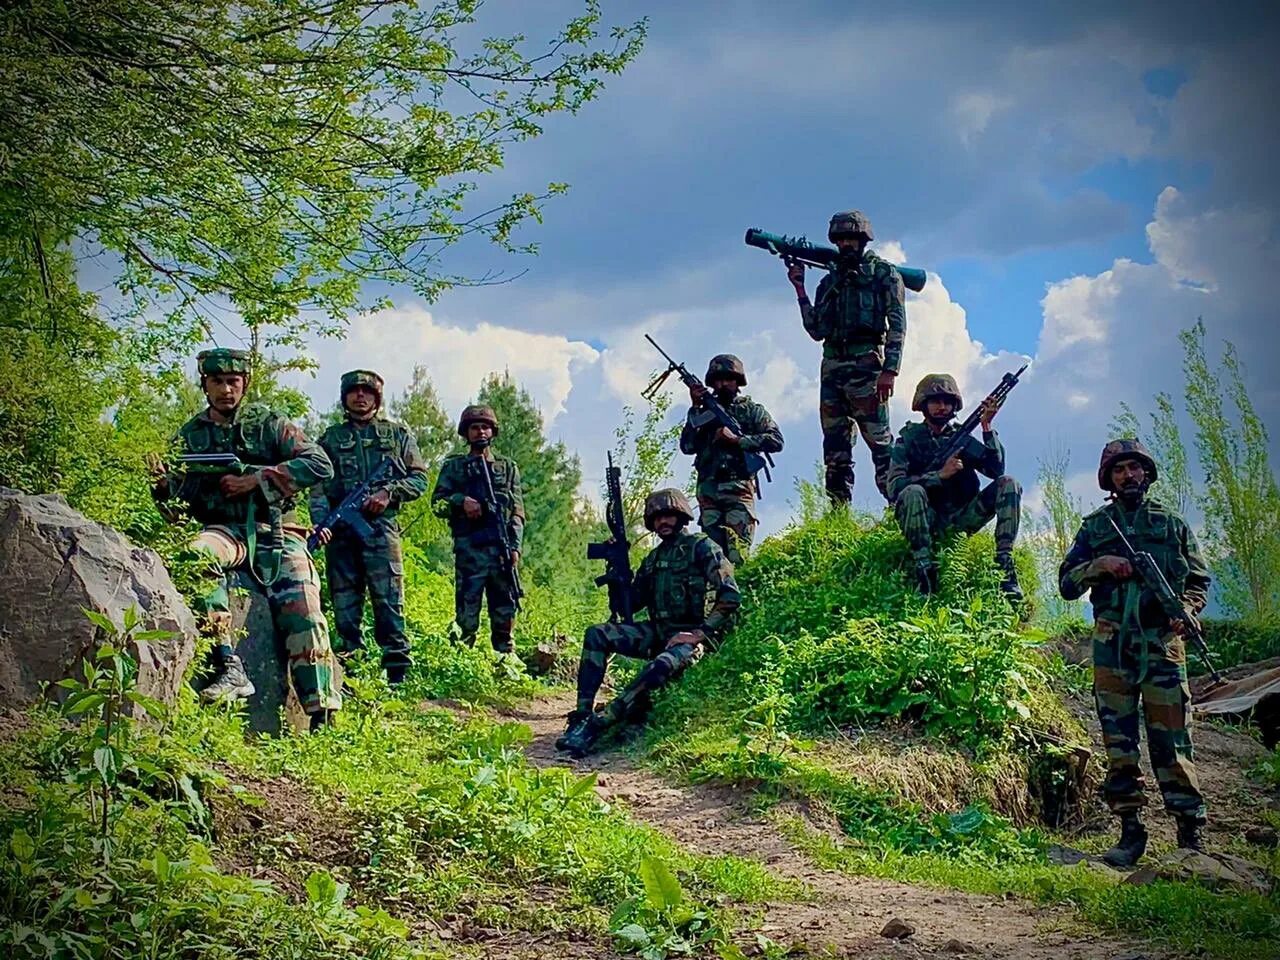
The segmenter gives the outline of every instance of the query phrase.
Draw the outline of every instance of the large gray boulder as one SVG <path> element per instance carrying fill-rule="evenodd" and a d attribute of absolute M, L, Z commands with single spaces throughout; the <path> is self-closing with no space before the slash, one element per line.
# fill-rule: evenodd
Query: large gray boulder
<path fill-rule="evenodd" d="M 88 520 L 58 495 L 30 495 L 0 486 L 0 701 L 7 705 L 28 704 L 40 698 L 41 684 L 69 677 L 102 641 L 81 608 L 100 612 L 119 625 L 127 607 L 137 607 L 142 629 L 172 631 L 170 639 L 135 644 L 131 654 L 138 660 L 138 691 L 171 704 L 194 653 L 198 626 L 156 552 L 135 546 L 117 531 Z"/>

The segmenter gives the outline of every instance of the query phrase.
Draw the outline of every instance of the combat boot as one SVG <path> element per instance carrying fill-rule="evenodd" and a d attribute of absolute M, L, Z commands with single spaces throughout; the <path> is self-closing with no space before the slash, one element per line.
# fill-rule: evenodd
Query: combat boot
<path fill-rule="evenodd" d="M 1116 844 L 1102 855 L 1102 860 L 1109 865 L 1118 868 L 1127 868 L 1133 866 L 1145 853 L 1148 835 L 1137 812 L 1123 814 L 1121 820 L 1121 835 Z"/>
<path fill-rule="evenodd" d="M 596 713 L 592 713 L 579 722 L 564 737 L 564 750 L 575 759 L 580 759 L 592 752 L 596 744 L 608 728 L 609 724 L 607 720 Z"/>
<path fill-rule="evenodd" d="M 323 709 L 309 715 L 309 732 L 314 733 L 318 731 L 324 727 L 332 725 L 334 711 Z"/>
<path fill-rule="evenodd" d="M 935 563 L 927 561 L 918 561 L 916 565 L 916 572 L 917 586 L 920 593 L 924 595 L 932 595 L 938 591 L 938 569 Z"/>
<path fill-rule="evenodd" d="M 999 588 L 1010 604 L 1015 606 L 1024 602 L 1024 595 L 1019 583 L 1012 554 L 1002 552 L 996 554 L 995 559 L 996 565 L 1004 572 Z"/>
<path fill-rule="evenodd" d="M 408 669 L 408 664 L 392 664 L 385 667 L 388 686 L 396 686 L 402 683 L 405 679 Z"/>
<path fill-rule="evenodd" d="M 559 751 L 565 751 L 569 736 L 577 725 L 587 718 L 593 712 L 584 710 L 575 709 L 568 713 L 565 732 L 555 740 L 555 748 Z"/>
<path fill-rule="evenodd" d="M 1177 824 L 1177 841 L 1179 849 L 1186 849 L 1203 852 L 1204 848 L 1203 835 L 1203 824 L 1198 818 L 1190 816 L 1178 816 L 1176 820 Z"/>
<path fill-rule="evenodd" d="M 199 694 L 202 700 L 210 702 L 241 700 L 253 696 L 256 691 L 254 686 L 248 677 L 240 658 L 233 654 L 225 659 L 220 675 L 212 682 L 201 690 Z"/>

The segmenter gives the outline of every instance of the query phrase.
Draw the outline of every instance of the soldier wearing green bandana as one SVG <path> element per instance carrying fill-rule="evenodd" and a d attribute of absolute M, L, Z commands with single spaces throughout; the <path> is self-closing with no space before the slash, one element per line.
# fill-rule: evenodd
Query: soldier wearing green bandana
<path fill-rule="evenodd" d="M 313 523 L 318 523 L 330 510 L 338 506 L 349 493 L 363 485 L 387 458 L 394 458 L 404 466 L 404 474 L 379 485 L 369 495 L 360 511 L 374 526 L 374 538 L 367 543 L 346 525 L 319 531 L 318 538 L 326 547 L 326 572 L 339 640 L 337 651 L 341 658 L 363 649 L 362 620 L 366 591 L 372 607 L 375 639 L 382 651 L 382 664 L 391 685 L 402 682 L 410 665 L 409 645 L 405 633 L 403 602 L 403 559 L 397 515 L 399 507 L 420 497 L 427 488 L 427 467 L 408 428 L 382 415 L 383 380 L 375 371 L 353 370 L 342 375 L 339 391 L 345 420 L 326 429 L 318 441 L 334 465 L 334 477 L 311 488 L 310 510 Z"/>
<path fill-rule="evenodd" d="M 183 454 L 233 454 L 242 468 L 218 472 L 193 467 L 171 470 L 160 462 L 153 463 L 153 495 L 168 518 L 177 519 L 176 501 L 204 528 L 192 545 L 195 553 L 211 559 L 219 572 L 198 607 L 206 628 L 215 633 L 217 677 L 201 692 L 205 700 L 244 699 L 256 692 L 233 648 L 229 589 L 237 582 L 257 585 L 268 600 L 278 635 L 283 637 L 293 688 L 314 729 L 341 705 L 316 570 L 305 547 L 305 530 L 294 511 L 299 493 L 333 475 L 329 459 L 318 445 L 308 441 L 299 427 L 262 405 L 243 402 L 250 375 L 250 355 L 245 351 L 220 348 L 201 352 L 197 359 L 199 378 L 209 406 L 181 427 L 175 442 Z"/>

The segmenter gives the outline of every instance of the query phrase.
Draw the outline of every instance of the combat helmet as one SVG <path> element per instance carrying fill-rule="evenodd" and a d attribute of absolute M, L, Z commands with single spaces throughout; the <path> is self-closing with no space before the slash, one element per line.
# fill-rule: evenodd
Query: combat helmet
<path fill-rule="evenodd" d="M 863 236 L 869 241 L 875 239 L 870 220 L 863 212 L 856 210 L 838 212 L 832 215 L 829 224 L 828 239 L 834 243 L 839 236 Z"/>
<path fill-rule="evenodd" d="M 196 357 L 198 373 L 201 377 L 218 374 L 241 374 L 247 377 L 251 371 L 251 352 L 244 350 L 218 347 L 202 351 Z"/>
<path fill-rule="evenodd" d="M 932 397 L 944 396 L 954 401 L 954 412 L 959 412 L 963 406 L 963 401 L 957 384 L 953 376 L 949 374 L 934 373 L 925 375 L 917 384 L 912 403 L 912 410 L 916 412 L 924 412 L 926 401 Z"/>
<path fill-rule="evenodd" d="M 682 517 L 689 523 L 695 519 L 689 501 L 683 492 L 675 488 L 664 488 L 653 491 L 647 498 L 644 507 L 644 525 L 649 531 L 654 531 L 654 521 L 657 515 L 663 513 L 674 513 Z"/>
<path fill-rule="evenodd" d="M 1125 459 L 1135 459 L 1142 464 L 1147 474 L 1147 483 L 1154 482 L 1158 476 L 1157 466 L 1153 458 L 1142 442 L 1134 438 L 1120 438 L 1108 442 L 1104 447 L 1101 454 L 1097 477 L 1099 486 L 1102 490 L 1114 493 L 1114 489 L 1110 479 L 1110 470 L 1119 461 Z"/>
<path fill-rule="evenodd" d="M 460 436 L 466 437 L 468 425 L 475 422 L 487 423 L 492 427 L 494 438 L 499 434 L 499 426 L 495 411 L 488 405 L 474 404 L 466 407 L 460 416 L 457 431 Z"/>
<path fill-rule="evenodd" d="M 375 394 L 379 407 L 382 402 L 384 380 L 376 373 L 369 370 L 358 369 L 346 372 L 342 376 L 340 382 L 340 400 L 345 401 L 346 394 L 358 386 L 370 387 Z"/>
<path fill-rule="evenodd" d="M 745 386 L 747 382 L 743 362 L 736 355 L 722 354 L 712 358 L 709 362 L 704 381 L 709 384 L 714 376 L 732 376 L 737 380 L 740 386 Z"/>

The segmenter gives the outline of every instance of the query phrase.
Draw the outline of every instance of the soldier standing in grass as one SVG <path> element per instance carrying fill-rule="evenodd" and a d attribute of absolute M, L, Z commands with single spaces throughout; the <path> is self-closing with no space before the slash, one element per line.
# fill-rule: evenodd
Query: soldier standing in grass
<path fill-rule="evenodd" d="M 654 491 L 645 501 L 644 526 L 656 534 L 660 544 L 642 560 L 633 583 L 632 603 L 635 610 L 648 609 L 648 621 L 635 623 L 607 622 L 586 629 L 577 683 L 577 707 L 569 714 L 566 733 L 556 741 L 556 747 L 578 757 L 588 754 L 605 731 L 643 711 L 651 693 L 670 681 L 698 658 L 705 646 L 715 647 L 741 602 L 733 574 L 733 566 L 718 546 L 705 534 L 688 532 L 685 527 L 695 518 L 683 492 L 671 488 Z M 594 710 L 595 698 L 605 678 L 610 657 L 616 653 L 649 661 L 632 683 L 599 713 Z"/>
<path fill-rule="evenodd" d="M 172 501 L 182 501 L 193 518 L 205 527 L 192 545 L 195 552 L 216 564 L 217 576 L 197 606 L 205 625 L 216 637 L 214 656 L 218 676 L 200 692 L 207 701 L 245 699 L 256 692 L 235 650 L 231 627 L 230 590 L 239 571 L 249 571 L 268 601 L 278 636 L 283 636 L 293 688 L 314 729 L 324 724 L 340 704 L 317 573 L 305 546 L 305 532 L 293 510 L 300 492 L 332 476 L 332 465 L 321 447 L 307 440 L 302 430 L 265 406 L 242 402 L 250 376 L 250 354 L 246 351 L 219 348 L 199 353 L 196 366 L 209 407 L 181 427 L 176 440 L 183 454 L 234 454 L 248 471 L 215 473 L 191 469 L 169 470 L 162 462 L 153 463 L 153 495 L 168 520 L 179 518 Z"/>
<path fill-rule="evenodd" d="M 923 422 L 905 424 L 892 450 L 889 477 L 889 491 L 900 527 L 915 557 L 918 586 L 926 595 L 937 590 L 937 567 L 932 554 L 933 538 L 953 529 L 973 534 L 995 517 L 995 561 L 1004 573 L 1001 589 L 1013 604 L 1022 600 L 1012 554 L 1019 527 L 1022 489 L 1017 481 L 1004 473 L 1005 451 L 992 425 L 1000 406 L 990 402 L 981 410 L 982 442 L 971 436 L 963 450 L 935 471 L 928 470 L 936 456 L 945 447 L 958 427 L 953 418 L 964 404 L 955 379 L 947 374 L 928 374 L 917 384 L 911 409 L 924 415 Z M 980 490 L 979 472 L 994 481 Z"/>
<path fill-rule="evenodd" d="M 711 358 L 704 380 L 706 387 L 690 387 L 691 408 L 680 438 L 680 451 L 695 456 L 700 527 L 724 552 L 734 565 L 741 563 L 744 549 L 750 546 L 757 520 L 754 506 L 757 478 L 748 473 L 743 453 L 753 451 L 763 454 L 781 452 L 784 437 L 764 406 L 739 392 L 747 382 L 743 363 L 737 356 L 723 354 Z M 714 420 L 700 428 L 694 424 L 708 388 L 742 428 L 741 436 Z"/>
<path fill-rule="evenodd" d="M 403 604 L 403 559 L 396 514 L 399 507 L 420 497 L 426 491 L 427 469 L 410 430 L 381 416 L 383 379 L 371 370 L 355 370 L 343 374 L 339 387 L 345 420 L 326 429 L 319 442 L 333 464 L 335 476 L 311 489 L 310 509 L 313 523 L 318 523 L 351 492 L 363 485 L 387 458 L 396 458 L 404 466 L 404 475 L 388 480 L 369 495 L 361 511 L 375 526 L 375 539 L 368 544 L 346 526 L 319 531 L 320 542 L 326 545 L 326 571 L 339 641 L 337 655 L 344 658 L 364 648 L 362 625 L 365 592 L 369 594 L 374 620 L 374 637 L 382 651 L 382 664 L 391 685 L 402 682 L 411 663 L 405 630 Z"/>
<path fill-rule="evenodd" d="M 823 343 L 820 395 L 820 414 L 827 495 L 835 506 L 851 501 L 854 479 L 852 454 L 855 422 L 872 455 L 877 489 L 889 500 L 887 483 L 892 437 L 889 427 L 888 404 L 901 363 L 906 326 L 904 283 L 896 267 L 866 249 L 874 234 L 869 219 L 860 210 L 835 213 L 830 220 L 828 236 L 840 253 L 831 270 L 818 284 L 813 305 L 807 298 L 804 263 L 788 262 L 788 277 L 796 292 L 805 330 L 813 340 Z"/>
<path fill-rule="evenodd" d="M 518 602 L 517 587 L 504 567 L 502 543 L 484 501 L 487 493 L 483 472 L 488 470 L 499 514 L 498 520 L 511 548 L 513 565 L 518 567 L 525 517 L 519 469 L 513 460 L 494 454 L 490 445 L 500 431 L 494 409 L 483 405 L 466 406 L 459 420 L 458 433 L 468 442 L 469 452 L 446 457 L 431 498 L 435 513 L 449 521 L 454 544 L 455 564 L 455 616 L 463 642 L 472 646 L 479 628 L 481 606 L 487 595 L 492 649 L 501 654 L 514 654 L 513 633 Z"/>
<path fill-rule="evenodd" d="M 1108 755 L 1108 770 L 1102 791 L 1112 812 L 1121 818 L 1121 838 L 1103 857 L 1115 867 L 1130 867 L 1145 853 L 1147 834 L 1139 814 L 1146 801 L 1140 758 L 1139 700 L 1144 717 L 1150 757 L 1166 809 L 1176 818 L 1178 846 L 1201 851 L 1205 806 L 1196 777 L 1189 727 L 1191 715 L 1183 633 L 1207 603 L 1210 578 L 1192 530 L 1177 513 L 1145 494 L 1158 475 L 1155 461 L 1139 440 L 1122 439 L 1109 442 L 1103 450 L 1098 471 L 1098 485 L 1111 496 L 1110 502 L 1086 517 L 1059 571 L 1060 594 L 1072 601 L 1089 592 L 1094 615 L 1093 650 L 1095 700 Z M 1125 557 L 1113 522 L 1137 550 L 1149 552 L 1184 605 L 1185 619 L 1171 619 Z"/>

